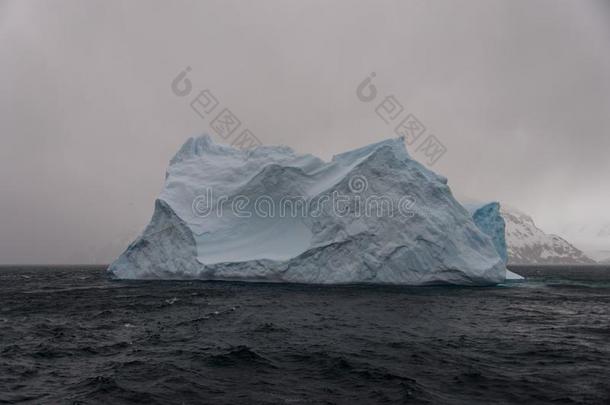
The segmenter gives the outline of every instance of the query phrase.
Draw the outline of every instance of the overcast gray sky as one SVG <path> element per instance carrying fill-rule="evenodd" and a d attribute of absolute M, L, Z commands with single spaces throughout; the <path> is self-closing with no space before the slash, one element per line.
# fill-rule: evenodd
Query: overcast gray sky
<path fill-rule="evenodd" d="M 173 95 L 169 83 L 188 65 L 194 90 L 210 89 L 223 106 L 230 108 L 265 144 L 282 144 L 329 159 L 333 154 L 393 136 L 392 129 L 375 114 L 374 103 L 362 103 L 356 96 L 356 86 L 373 71 L 380 97 L 393 94 L 408 112 L 414 113 L 449 150 L 432 168 L 448 177 L 451 188 L 462 195 L 508 203 L 532 215 L 543 229 L 554 232 L 567 223 L 610 221 L 610 158 L 610 3 L 602 1 L 515 0 L 439 1 L 269 0 L 250 1 L 0 1 L 0 263 L 102 263 L 110 261 L 150 219 L 154 199 L 161 189 L 168 160 L 189 136 L 210 131 L 208 124 L 191 110 L 188 99 Z"/>

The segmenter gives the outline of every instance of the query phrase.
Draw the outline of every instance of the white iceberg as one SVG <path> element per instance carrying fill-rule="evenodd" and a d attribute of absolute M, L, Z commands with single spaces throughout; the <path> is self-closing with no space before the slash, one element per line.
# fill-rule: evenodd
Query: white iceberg
<path fill-rule="evenodd" d="M 477 226 L 466 209 L 453 197 L 445 178 L 432 172 L 409 156 L 401 139 L 392 139 L 334 156 L 329 163 L 310 155 L 298 155 L 289 148 L 264 146 L 244 151 L 215 143 L 207 136 L 189 139 L 172 160 L 167 172 L 164 189 L 156 202 L 153 217 L 144 231 L 110 267 L 109 271 L 117 278 L 236 280 L 311 283 L 382 283 L 416 285 L 445 284 L 474 285 L 491 285 L 504 282 L 506 275 L 505 261 L 496 250 L 493 239 Z"/>

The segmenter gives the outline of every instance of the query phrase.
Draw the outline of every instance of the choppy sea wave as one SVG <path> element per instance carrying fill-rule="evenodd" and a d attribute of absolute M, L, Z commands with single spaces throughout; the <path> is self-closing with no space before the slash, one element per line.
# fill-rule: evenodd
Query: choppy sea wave
<path fill-rule="evenodd" d="M 320 286 L 215 282 L 110 281 L 100 267 L 0 268 L 0 403 L 147 403 L 179 404 L 418 403 L 440 404 L 511 403 L 610 403 L 610 282 L 599 276 L 568 277 L 565 273 L 523 269 L 535 278 L 523 283 L 487 288 L 362 286 Z M 581 275 L 590 270 L 570 268 Z"/>

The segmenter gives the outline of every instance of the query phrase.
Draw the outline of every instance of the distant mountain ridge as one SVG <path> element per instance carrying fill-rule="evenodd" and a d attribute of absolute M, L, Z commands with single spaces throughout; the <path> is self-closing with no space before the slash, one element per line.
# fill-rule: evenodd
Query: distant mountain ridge
<path fill-rule="evenodd" d="M 535 225 L 534 220 L 528 215 L 515 209 L 502 206 L 500 212 L 506 223 L 506 236 L 508 259 L 508 264 L 596 264 L 597 262 L 590 258 L 582 251 L 564 239 L 556 235 L 547 234 Z"/>
<path fill-rule="evenodd" d="M 575 223 L 564 225 L 560 230 L 561 234 L 566 236 L 570 241 L 581 249 L 586 255 L 602 264 L 609 264 L 610 258 L 610 221 L 601 219 L 599 223 L 591 224 L 583 224 Z"/>

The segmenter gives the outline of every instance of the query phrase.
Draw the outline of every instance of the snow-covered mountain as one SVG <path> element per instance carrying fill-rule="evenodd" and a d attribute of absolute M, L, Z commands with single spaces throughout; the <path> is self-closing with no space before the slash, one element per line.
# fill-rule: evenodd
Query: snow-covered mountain
<path fill-rule="evenodd" d="M 509 264 L 594 264 L 597 263 L 580 250 L 564 239 L 556 235 L 547 234 L 536 226 L 532 218 L 526 214 L 515 209 L 502 206 L 501 210 L 501 214 L 505 221 L 506 229 L 506 238 Z"/>
<path fill-rule="evenodd" d="M 588 256 L 602 264 L 607 264 L 610 260 L 610 223 L 602 220 L 598 222 L 585 224 L 581 223 L 576 223 L 568 224 L 560 228 L 560 233 L 568 239 Z"/>

